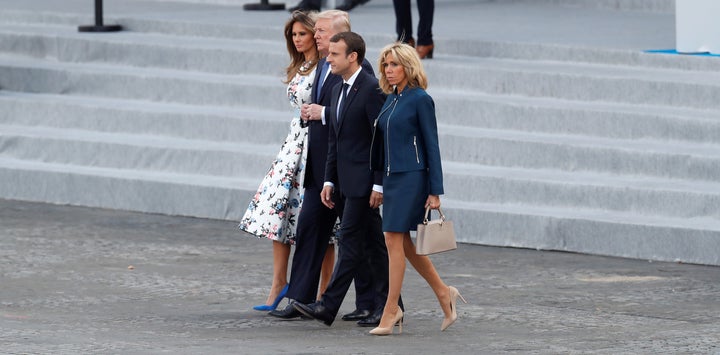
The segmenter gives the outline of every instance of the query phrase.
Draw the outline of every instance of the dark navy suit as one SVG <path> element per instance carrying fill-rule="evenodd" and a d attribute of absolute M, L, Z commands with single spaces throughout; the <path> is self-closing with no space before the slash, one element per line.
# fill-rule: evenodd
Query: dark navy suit
<path fill-rule="evenodd" d="M 368 264 L 369 268 L 360 271 L 371 275 L 376 307 L 381 309 L 386 302 L 388 282 L 388 258 L 381 227 L 381 217 L 377 208 L 373 209 L 368 206 L 373 184 L 382 185 L 382 174 L 373 172 L 370 168 L 370 152 L 373 129 L 373 124 L 385 100 L 385 96 L 379 88 L 377 79 L 370 73 L 363 69 L 359 73 L 343 101 L 340 114 L 336 115 L 342 83 L 336 84 L 332 91 L 330 110 L 325 113 L 329 129 L 328 154 L 324 180 L 335 184 L 335 208 L 341 217 L 341 223 L 339 256 L 334 270 L 332 279 L 320 302 L 332 318 L 337 314 L 352 280 L 360 266 Z"/>

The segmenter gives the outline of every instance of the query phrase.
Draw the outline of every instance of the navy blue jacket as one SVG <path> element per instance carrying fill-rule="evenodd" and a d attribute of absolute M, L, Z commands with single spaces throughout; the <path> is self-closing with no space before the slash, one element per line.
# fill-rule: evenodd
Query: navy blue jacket
<path fill-rule="evenodd" d="M 371 167 L 375 170 L 382 170 L 385 174 L 427 169 L 428 173 L 431 195 L 439 195 L 444 194 L 442 170 L 434 102 L 424 89 L 416 87 L 406 87 L 401 94 L 394 93 L 388 96 L 379 116 L 384 118 L 385 127 L 378 127 L 376 121 L 371 158 Z"/>

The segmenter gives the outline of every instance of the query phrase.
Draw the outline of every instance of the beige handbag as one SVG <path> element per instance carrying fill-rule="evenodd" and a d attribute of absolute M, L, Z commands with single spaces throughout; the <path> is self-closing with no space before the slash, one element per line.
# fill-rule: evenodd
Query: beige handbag
<path fill-rule="evenodd" d="M 440 219 L 428 220 L 430 208 L 426 208 L 425 215 L 423 223 L 417 225 L 416 252 L 419 255 L 428 255 L 456 249 L 457 247 L 454 229 L 452 221 L 447 221 L 442 211 L 438 208 Z"/>

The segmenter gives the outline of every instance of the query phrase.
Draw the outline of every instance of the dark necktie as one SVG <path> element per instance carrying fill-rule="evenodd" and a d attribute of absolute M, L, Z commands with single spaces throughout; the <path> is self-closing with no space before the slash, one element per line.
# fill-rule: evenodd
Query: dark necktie
<path fill-rule="evenodd" d="M 340 121 L 340 117 L 347 100 L 347 95 L 348 89 L 350 85 L 346 83 L 344 83 L 342 87 L 341 94 L 341 98 L 338 109 L 337 118 L 338 124 Z"/>
<path fill-rule="evenodd" d="M 324 84 L 325 78 L 327 71 L 329 68 L 329 63 L 326 61 L 321 68 L 320 72 L 317 74 L 319 75 L 318 86 L 316 92 L 316 97 L 314 102 L 319 103 L 320 99 L 321 91 Z"/>

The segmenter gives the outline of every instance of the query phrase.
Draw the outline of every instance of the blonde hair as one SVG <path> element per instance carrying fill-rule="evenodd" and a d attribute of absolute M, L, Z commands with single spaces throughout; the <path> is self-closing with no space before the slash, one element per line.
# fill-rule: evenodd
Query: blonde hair
<path fill-rule="evenodd" d="M 293 42 L 292 34 L 293 30 L 293 25 L 297 22 L 301 23 L 304 28 L 314 35 L 315 34 L 314 25 L 316 21 L 315 17 L 315 13 L 307 13 L 300 11 L 296 11 L 291 14 L 291 18 L 285 24 L 284 32 L 287 48 L 291 61 L 286 70 L 286 84 L 292 80 L 296 73 L 300 72 L 300 74 L 304 75 L 312 71 L 312 70 L 317 64 L 319 57 L 316 44 L 314 44 L 315 50 L 315 58 L 311 58 L 312 63 L 305 71 L 301 71 L 302 64 L 305 62 L 304 53 L 298 52 Z"/>
<path fill-rule="evenodd" d="M 386 46 L 381 50 L 378 63 L 378 67 L 381 74 L 379 81 L 379 86 L 385 94 L 389 94 L 393 92 L 393 85 L 389 84 L 386 76 L 384 63 L 388 55 L 392 55 L 395 61 L 403 67 L 408 83 L 408 87 L 419 87 L 426 90 L 428 84 L 427 77 L 420 59 L 415 49 L 409 45 L 401 42 L 397 42 Z"/>
<path fill-rule="evenodd" d="M 331 20 L 331 25 L 335 33 L 346 32 L 351 31 L 351 26 L 349 16 L 347 12 L 340 10 L 336 10 L 328 10 L 321 12 L 317 15 L 317 20 L 324 19 Z"/>

